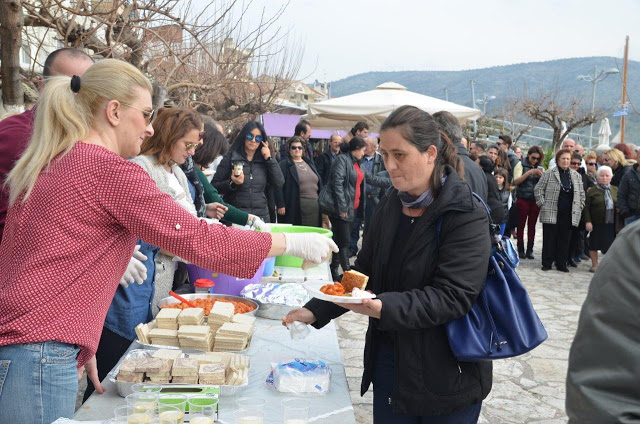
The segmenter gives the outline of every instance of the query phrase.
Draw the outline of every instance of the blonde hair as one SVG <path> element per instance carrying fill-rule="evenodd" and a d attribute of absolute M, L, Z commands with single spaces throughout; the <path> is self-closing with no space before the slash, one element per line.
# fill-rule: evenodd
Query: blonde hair
<path fill-rule="evenodd" d="M 624 167 L 628 165 L 628 164 L 623 153 L 619 150 L 614 148 L 604 152 L 604 154 L 606 154 L 612 159 L 616 162 L 617 162 L 619 166 L 623 166 Z"/>
<path fill-rule="evenodd" d="M 81 85 L 76 95 L 71 90 L 71 78 L 64 76 L 57 76 L 49 79 L 38 101 L 32 136 L 26 149 L 9 174 L 5 184 L 10 190 L 9 204 L 12 205 L 23 192 L 22 203 L 27 200 L 42 170 L 48 166 L 59 153 L 67 154 L 77 142 L 86 138 L 98 112 L 107 101 L 115 99 L 122 103 L 132 104 L 137 98 L 136 87 L 152 91 L 151 83 L 139 70 L 130 64 L 116 59 L 105 59 L 91 66 L 81 78 Z"/>

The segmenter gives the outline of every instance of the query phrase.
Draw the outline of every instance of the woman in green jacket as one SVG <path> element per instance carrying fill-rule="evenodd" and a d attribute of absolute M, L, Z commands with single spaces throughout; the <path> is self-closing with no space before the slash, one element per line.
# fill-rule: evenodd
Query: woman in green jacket
<path fill-rule="evenodd" d="M 597 184 L 587 192 L 585 205 L 583 213 L 586 231 L 590 232 L 589 241 L 589 252 L 592 263 L 591 272 L 595 272 L 598 266 L 598 250 L 600 250 L 605 254 L 615 239 L 615 215 L 617 204 L 617 192 L 618 188 L 610 184 L 613 176 L 613 170 L 608 166 L 601 166 L 597 172 Z"/>
<path fill-rule="evenodd" d="M 212 125 L 204 124 L 204 130 L 203 143 L 198 148 L 193 156 L 193 160 L 195 163 L 195 170 L 202 185 L 204 190 L 204 199 L 206 204 L 212 203 L 216 202 L 222 204 L 228 208 L 222 220 L 223 221 L 240 225 L 246 225 L 261 229 L 266 229 L 266 225 L 259 217 L 247 213 L 223 201 L 216 188 L 211 185 L 203 170 L 207 168 L 221 153 L 223 156 L 228 148 L 228 143 L 221 132 Z"/>

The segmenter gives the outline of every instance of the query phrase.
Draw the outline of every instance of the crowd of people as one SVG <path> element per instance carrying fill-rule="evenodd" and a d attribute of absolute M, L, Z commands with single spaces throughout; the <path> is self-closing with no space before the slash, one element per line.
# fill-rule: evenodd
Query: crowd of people
<path fill-rule="evenodd" d="M 6 182 L 0 195 L 0 389 L 0 421 L 51 422 L 60 417 L 73 417 L 77 388 L 76 370 L 86 369 L 88 386 L 85 397 L 104 390 L 100 383 L 136 338 L 134 327 L 153 318 L 158 300 L 183 283 L 182 261 L 245 278 L 252 277 L 265 258 L 290 253 L 314 265 L 329 260 L 333 280 L 352 268 L 367 275 L 376 298 L 350 305 L 313 300 L 288 314 L 284 322 L 300 321 L 320 328 L 349 310 L 370 317 L 365 348 L 362 393 L 373 383 L 375 422 L 476 423 L 492 382 L 492 363 L 458 362 L 452 355 L 443 325 L 466 314 L 484 286 L 494 233 L 488 221 L 498 224 L 501 237 L 516 237 L 519 258 L 532 260 L 537 220 L 543 227 L 542 270 L 567 271 L 589 257 L 593 273 L 599 266 L 598 252 L 607 253 L 620 229 L 640 218 L 640 153 L 626 145 L 600 146 L 591 152 L 567 138 L 544 169 L 545 153 L 539 145 L 522 150 L 509 135 L 501 135 L 495 143 L 466 142 L 459 121 L 446 110 L 431 115 L 410 105 L 397 108 L 382 124 L 379 135 L 371 134 L 367 122 L 358 122 L 347 133 L 313 145 L 311 123 L 301 119 L 290 138 L 276 147 L 260 122 L 251 120 L 233 131 L 230 144 L 222 125 L 190 108 L 170 106 L 152 109 L 150 81 L 132 65 L 110 58 L 96 63 L 83 52 L 64 48 L 52 53 L 47 60 L 41 94 L 36 108 L 0 121 L 0 175 Z M 275 222 L 332 229 L 332 240 L 316 234 L 269 234 L 267 224 Z M 490 207 L 490 217 L 472 194 L 476 193 Z M 35 407 L 25 409 L 18 400 L 28 396 Z M 232 229 L 231 223 L 262 231 Z M 441 231 L 434 224 L 442 217 Z"/>

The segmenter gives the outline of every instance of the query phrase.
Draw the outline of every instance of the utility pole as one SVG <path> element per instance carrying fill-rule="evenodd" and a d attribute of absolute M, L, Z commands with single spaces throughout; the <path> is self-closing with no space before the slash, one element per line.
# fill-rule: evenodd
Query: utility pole
<path fill-rule="evenodd" d="M 622 108 L 624 109 L 626 105 L 626 96 L 627 92 L 626 89 L 628 69 L 628 62 L 629 40 L 629 36 L 626 36 L 626 40 L 624 58 L 623 76 L 622 93 Z M 623 115 L 621 118 L 621 140 L 620 138 L 621 143 L 625 143 L 625 126 L 626 116 Z"/>
<path fill-rule="evenodd" d="M 448 95 L 449 91 L 449 90 L 445 88 L 444 90 L 445 96 L 445 100 L 448 101 L 449 101 Z"/>
<path fill-rule="evenodd" d="M 474 80 L 470 80 L 471 89 L 472 101 L 472 106 L 475 110 L 476 109 L 475 92 L 474 90 L 475 82 Z M 477 135 L 477 122 L 474 118 L 474 140 Z"/>

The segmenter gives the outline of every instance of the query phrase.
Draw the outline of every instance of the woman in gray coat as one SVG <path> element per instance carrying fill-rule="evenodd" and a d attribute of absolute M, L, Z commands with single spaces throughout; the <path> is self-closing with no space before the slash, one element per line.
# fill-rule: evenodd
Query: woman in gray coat
<path fill-rule="evenodd" d="M 572 152 L 568 149 L 561 149 L 555 155 L 557 166 L 545 172 L 534 190 L 537 205 L 541 207 L 540 220 L 543 224 L 542 271 L 550 270 L 554 261 L 557 269 L 562 272 L 569 272 L 567 267 L 570 245 L 571 228 L 579 225 L 585 200 L 582 178 L 580 174 L 570 168 L 570 164 Z"/>

